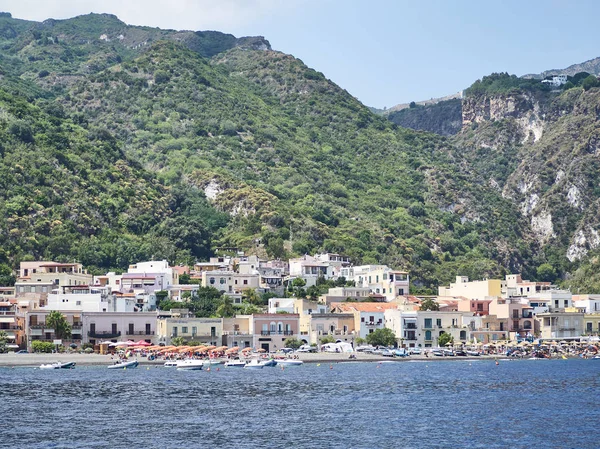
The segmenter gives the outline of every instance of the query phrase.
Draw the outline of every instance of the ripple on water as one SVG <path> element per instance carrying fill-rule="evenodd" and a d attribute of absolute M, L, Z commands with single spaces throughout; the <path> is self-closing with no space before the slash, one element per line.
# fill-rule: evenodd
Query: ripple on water
<path fill-rule="evenodd" d="M 165 368 L 112 371 L 102 367 L 68 370 L 0 369 L 0 397 L 4 418 L 0 447 L 55 448 L 110 448 L 143 447 L 147 448 L 212 447 L 292 447 L 371 448 L 375 447 L 406 448 L 529 448 L 598 447 L 593 430 L 600 415 L 595 399 L 600 385 L 599 364 L 592 361 L 569 360 L 545 363 L 510 362 L 496 366 L 491 362 L 466 363 L 462 362 L 366 364 L 311 365 L 283 370 L 266 368 L 260 371 L 233 369 L 185 372 Z"/>

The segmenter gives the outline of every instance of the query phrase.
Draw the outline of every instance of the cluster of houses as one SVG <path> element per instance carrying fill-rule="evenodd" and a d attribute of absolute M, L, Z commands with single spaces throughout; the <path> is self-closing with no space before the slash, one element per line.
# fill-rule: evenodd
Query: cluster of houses
<path fill-rule="evenodd" d="M 293 337 L 307 344 L 319 344 L 324 335 L 332 336 L 335 340 L 352 344 L 378 329 L 389 328 L 395 333 L 399 347 L 438 347 L 438 340 L 442 334 L 450 334 L 455 342 L 487 344 L 502 340 L 597 340 L 600 332 L 600 296 L 571 294 L 548 283 L 523 280 L 520 275 L 508 275 L 504 280 L 490 279 L 476 281 L 460 276 L 449 286 L 440 288 L 437 296 L 429 297 L 409 295 L 409 273 L 380 265 L 353 266 L 347 257 L 336 254 L 318 254 L 282 261 L 278 260 L 264 261 L 255 256 L 222 256 L 191 267 L 171 266 L 165 261 L 148 261 L 131 265 L 126 273 L 92 276 L 78 263 L 59 263 L 48 261 L 22 261 L 15 286 L 0 288 L 0 331 L 5 331 L 11 348 L 31 348 L 32 341 L 43 340 L 66 346 L 130 340 L 169 345 L 175 337 L 207 344 L 258 348 L 274 351 L 285 347 L 285 340 Z M 196 318 L 186 306 L 187 297 L 200 287 L 213 287 L 239 304 L 248 289 L 274 294 L 264 312 L 227 318 Z M 320 279 L 345 280 L 316 300 L 285 296 L 286 287 L 297 278 L 301 278 L 305 287 L 316 285 Z M 60 338 L 46 321 L 51 311 L 59 311 L 71 325 L 70 339 Z M 182 305 L 177 309 L 157 310 L 157 299 L 165 296 Z M 421 310 L 423 301 L 436 306 L 440 310 Z M 179 278 L 184 275 L 197 283 L 180 283 Z"/>

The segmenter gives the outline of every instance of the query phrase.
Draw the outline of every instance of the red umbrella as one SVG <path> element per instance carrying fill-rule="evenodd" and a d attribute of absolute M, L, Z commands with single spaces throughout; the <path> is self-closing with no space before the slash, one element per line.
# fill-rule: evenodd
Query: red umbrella
<path fill-rule="evenodd" d="M 152 344 L 142 340 L 139 341 L 134 344 L 137 346 L 151 346 Z"/>

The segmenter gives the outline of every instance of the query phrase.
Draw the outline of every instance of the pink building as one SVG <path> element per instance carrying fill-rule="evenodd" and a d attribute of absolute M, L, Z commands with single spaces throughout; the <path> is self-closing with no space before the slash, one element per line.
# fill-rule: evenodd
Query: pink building
<path fill-rule="evenodd" d="M 252 327 L 251 329 L 255 336 L 256 347 L 264 349 L 267 351 L 275 351 L 285 347 L 285 340 L 291 337 L 298 338 L 299 334 L 299 314 L 256 314 L 252 316 Z"/>

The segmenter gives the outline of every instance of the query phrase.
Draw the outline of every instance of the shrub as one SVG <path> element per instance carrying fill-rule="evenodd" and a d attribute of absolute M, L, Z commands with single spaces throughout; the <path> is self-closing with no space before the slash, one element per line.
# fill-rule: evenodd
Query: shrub
<path fill-rule="evenodd" d="M 54 346 L 55 345 L 50 342 L 40 341 L 35 339 L 32 343 L 32 348 L 33 352 L 40 353 L 50 353 L 54 350 Z"/>

